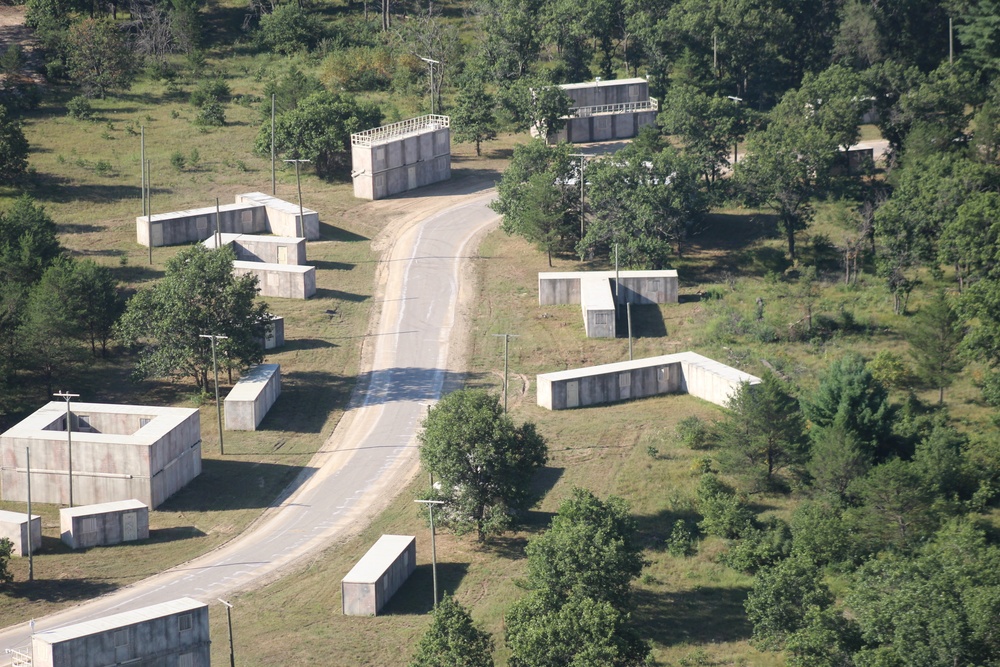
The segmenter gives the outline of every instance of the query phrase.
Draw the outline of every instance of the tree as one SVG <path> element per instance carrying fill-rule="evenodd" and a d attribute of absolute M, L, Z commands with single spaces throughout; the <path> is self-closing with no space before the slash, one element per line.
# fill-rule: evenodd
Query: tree
<path fill-rule="evenodd" d="M 536 60 L 540 47 L 539 13 L 543 3 L 538 0 L 479 0 L 474 6 L 474 11 L 480 17 L 481 41 L 484 50 L 483 59 L 497 82 L 513 81 L 521 78 L 527 73 L 529 65 Z"/>
<path fill-rule="evenodd" d="M 539 135 L 548 143 L 550 137 L 564 127 L 571 108 L 572 101 L 563 89 L 557 86 L 547 85 L 537 85 L 531 89 L 526 116 L 530 121 L 531 127 L 535 128 Z"/>
<path fill-rule="evenodd" d="M 168 261 L 164 278 L 153 287 L 140 291 L 128 302 L 125 312 L 115 327 L 115 335 L 122 343 L 139 350 L 135 373 L 138 378 L 170 376 L 194 378 L 197 388 L 206 389 L 212 364 L 211 342 L 199 334 L 215 334 L 229 336 L 217 343 L 218 364 L 225 368 L 244 369 L 261 361 L 263 356 L 260 340 L 271 317 L 266 303 L 256 301 L 258 279 L 251 275 L 233 276 L 232 267 L 235 256 L 230 248 L 210 250 L 199 244 L 181 251 Z"/>
<path fill-rule="evenodd" d="M 858 499 L 860 505 L 849 512 L 852 521 L 863 534 L 867 535 L 874 544 L 881 545 L 890 544 L 905 548 L 917 543 L 936 528 L 936 518 L 932 513 L 933 493 L 916 464 L 898 459 L 894 459 L 886 463 L 873 467 L 866 476 L 852 481 L 847 490 L 847 494 Z"/>
<path fill-rule="evenodd" d="M 459 533 L 474 529 L 480 542 L 509 528 L 516 513 L 527 508 L 530 500 L 529 485 L 532 474 L 547 461 L 547 450 L 544 439 L 537 433 L 533 423 L 527 422 L 517 427 L 505 413 L 497 397 L 481 390 L 460 390 L 447 395 L 430 409 L 419 438 L 421 463 L 438 479 L 437 496 L 447 503 L 440 509 L 443 522 Z"/>
<path fill-rule="evenodd" d="M 945 388 L 951 385 L 955 376 L 965 365 L 960 357 L 960 345 L 963 338 L 963 332 L 957 315 L 943 291 L 937 291 L 916 315 L 907 337 L 916 366 L 917 376 L 930 386 L 939 388 L 939 404 L 943 404 Z"/>
<path fill-rule="evenodd" d="M 834 427 L 842 429 L 844 436 L 850 435 L 858 447 L 862 458 L 886 458 L 892 428 L 891 411 L 886 388 L 873 378 L 862 357 L 855 353 L 848 353 L 833 362 L 820 377 L 819 385 L 812 395 L 802 403 L 802 411 L 811 423 L 813 431 L 819 435 L 823 429 Z"/>
<path fill-rule="evenodd" d="M 640 149 L 627 148 L 606 159 L 593 162 L 587 169 L 591 215 L 585 235 L 578 247 L 579 254 L 596 250 L 610 255 L 615 244 L 619 246 L 619 260 L 627 266 L 655 269 L 665 268 L 675 251 L 679 256 L 689 226 L 693 225 L 707 209 L 706 201 L 699 187 L 697 169 L 693 162 L 669 147 L 653 154 Z"/>
<path fill-rule="evenodd" d="M 743 107 L 733 100 L 719 96 L 710 96 L 689 85 L 671 86 L 657 120 L 666 132 L 679 138 L 682 142 L 684 153 L 695 160 L 708 186 L 712 186 L 720 175 L 723 167 L 730 163 L 729 155 L 743 134 Z"/>
<path fill-rule="evenodd" d="M 753 626 L 752 644 L 763 650 L 780 650 L 789 636 L 805 627 L 807 613 L 811 609 L 823 610 L 831 607 L 834 598 L 822 580 L 820 571 L 812 561 L 802 556 L 793 556 L 759 572 L 744 605 L 748 619 Z"/>
<path fill-rule="evenodd" d="M 1000 278 L 988 278 L 976 282 L 965 290 L 959 303 L 959 311 L 968 327 L 963 343 L 963 348 L 976 358 L 980 358 L 994 368 L 1000 367 Z"/>
<path fill-rule="evenodd" d="M 323 38 L 323 23 L 315 16 L 307 12 L 299 4 L 289 3 L 276 6 L 272 12 L 261 16 L 257 36 L 262 49 L 287 55 L 291 55 L 302 50 L 310 50 Z"/>
<path fill-rule="evenodd" d="M 572 595 L 560 606 L 552 608 L 538 595 L 531 594 L 515 603 L 505 616 L 506 641 L 511 653 L 509 667 L 638 667 L 645 664 L 650 647 L 639 638 L 632 626 L 630 617 L 608 602 Z"/>
<path fill-rule="evenodd" d="M 382 111 L 373 103 L 356 100 L 353 96 L 324 92 L 313 94 L 301 101 L 298 106 L 277 116 L 275 122 L 275 150 L 297 159 L 310 159 L 319 177 L 329 180 L 340 174 L 349 162 L 351 134 L 380 125 L 382 118 Z M 261 126 L 256 139 L 254 149 L 260 155 L 270 155 L 270 121 Z"/>
<path fill-rule="evenodd" d="M 527 587 L 538 592 L 552 606 L 560 605 L 573 595 L 610 603 L 623 612 L 630 608 L 631 582 L 639 576 L 645 564 L 637 538 L 635 524 L 626 501 L 613 495 L 603 502 L 586 489 L 574 488 L 570 497 L 563 502 L 549 529 L 542 536 L 529 541 L 526 551 L 528 562 Z"/>
<path fill-rule="evenodd" d="M 789 635 L 785 643 L 785 650 L 792 655 L 787 662 L 789 667 L 854 667 L 853 655 L 861 646 L 860 630 L 855 622 L 845 617 L 842 612 L 831 608 L 823 609 L 816 607 L 808 607 L 802 628 Z"/>
<path fill-rule="evenodd" d="M 764 484 L 773 484 L 776 473 L 789 466 L 802 463 L 808 451 L 798 402 L 787 392 L 778 378 L 772 372 L 764 372 L 759 385 L 752 385 L 747 382 L 742 383 L 728 401 L 726 417 L 719 422 L 720 464 L 728 471 L 747 476 L 759 477 L 763 471 Z"/>
<path fill-rule="evenodd" d="M 494 663 L 492 658 L 493 640 L 490 634 L 475 625 L 468 611 L 451 596 L 446 594 L 434 610 L 432 623 L 420 640 L 416 653 L 410 663 L 410 667 L 493 667 Z"/>
<path fill-rule="evenodd" d="M 137 59 L 126 37 L 112 20 L 88 18 L 72 25 L 67 36 L 67 55 L 69 73 L 73 80 L 81 84 L 86 94 L 93 97 L 103 97 L 110 92 L 126 90 L 131 86 L 137 72 Z"/>
<path fill-rule="evenodd" d="M 504 217 L 500 227 L 505 233 L 518 235 L 546 251 L 551 265 L 551 254 L 570 247 L 570 242 L 579 239 L 579 194 L 576 187 L 567 187 L 572 177 L 580 178 L 569 155 L 570 147 L 565 143 L 549 148 L 540 138 L 514 147 L 512 158 L 499 183 L 497 199 L 489 206 Z"/>
<path fill-rule="evenodd" d="M 12 117 L 4 106 L 0 103 L 0 185 L 9 185 L 20 179 L 26 173 L 29 145 L 24 135 L 20 121 Z"/>
<path fill-rule="evenodd" d="M 459 90 L 451 116 L 452 126 L 456 140 L 475 143 L 477 156 L 481 156 L 481 143 L 496 138 L 497 130 L 497 122 L 494 109 L 495 103 L 493 98 L 485 89 L 481 80 L 475 77 L 466 77 Z"/>
<path fill-rule="evenodd" d="M 815 426 L 811 432 L 812 441 L 811 454 L 807 469 L 812 479 L 813 488 L 826 493 L 832 493 L 841 498 L 846 497 L 846 491 L 852 481 L 866 474 L 873 462 L 873 452 L 869 444 L 861 442 L 856 434 L 839 420 L 827 427 Z"/>
<path fill-rule="evenodd" d="M 13 544 L 9 538 L 0 538 L 0 582 L 5 583 L 9 583 L 13 581 L 13 575 L 9 569 L 9 561 L 13 552 Z"/>

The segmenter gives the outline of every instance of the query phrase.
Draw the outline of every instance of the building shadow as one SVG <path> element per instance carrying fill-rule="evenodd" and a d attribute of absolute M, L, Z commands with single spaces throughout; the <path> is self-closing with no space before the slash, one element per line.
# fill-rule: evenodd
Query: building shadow
<path fill-rule="evenodd" d="M 202 473 L 182 489 L 158 507 L 156 511 L 169 512 L 195 512 L 252 509 L 263 509 L 271 506 L 282 491 L 295 481 L 299 486 L 315 473 L 315 468 L 254 461 L 202 459 Z M 249 494 L 246 489 L 254 489 Z"/>
<path fill-rule="evenodd" d="M 364 302 L 371 299 L 371 295 L 358 294 L 337 290 L 322 288 L 317 288 L 314 297 L 318 299 L 335 299 L 352 302 Z"/>
<path fill-rule="evenodd" d="M 464 374 L 436 369 L 408 367 L 397 367 L 373 372 L 368 371 L 359 375 L 357 380 L 359 388 L 356 402 L 370 405 L 397 402 L 416 402 L 437 400 L 443 388 L 459 386 Z"/>
<path fill-rule="evenodd" d="M 5 584 L 4 592 L 7 597 L 35 602 L 64 603 L 90 600 L 111 592 L 119 588 L 118 584 L 95 579 L 70 578 L 48 579 L 36 578 L 32 581 L 17 581 Z"/>
<path fill-rule="evenodd" d="M 733 642 L 748 640 L 752 633 L 752 628 L 744 609 L 744 603 L 750 589 L 746 587 L 724 587 L 702 586 L 698 588 L 674 592 L 655 592 L 644 589 L 635 589 L 632 595 L 637 608 L 632 618 L 641 636 L 666 646 L 688 643 Z"/>
<path fill-rule="evenodd" d="M 655 514 L 633 516 L 640 542 L 645 548 L 655 551 L 664 551 L 674 526 L 678 520 L 684 520 L 691 532 L 697 534 L 697 523 L 703 518 L 692 509 L 679 511 L 663 510 Z"/>
<path fill-rule="evenodd" d="M 321 371 L 311 371 L 302 370 L 282 373 L 282 392 L 256 430 L 261 431 L 278 431 L 294 433 L 318 433 L 322 431 L 330 413 L 347 405 L 355 385 L 355 378 Z M 326 341 L 312 341 L 319 348 Z M 293 345 L 293 340 L 286 344 L 286 349 Z M 290 349 L 314 349 L 309 347 L 295 348 Z"/>
<path fill-rule="evenodd" d="M 178 526 L 169 528 L 151 529 L 149 538 L 144 542 L 149 543 L 159 543 L 172 542 L 202 537 L 206 535 L 203 531 L 193 526 Z"/>
<path fill-rule="evenodd" d="M 358 242 L 365 242 L 370 240 L 369 238 L 340 227 L 321 221 L 320 224 L 320 235 L 322 240 L 328 240 L 347 243 Z"/>
<path fill-rule="evenodd" d="M 431 563 L 418 565 L 403 585 L 382 609 L 380 615 L 399 615 L 426 614 L 433 610 L 433 571 Z M 438 590 L 439 599 L 446 593 L 452 593 L 458 588 L 468 571 L 469 563 L 443 562 L 439 560 L 437 564 Z"/>
<path fill-rule="evenodd" d="M 335 270 L 348 271 L 353 269 L 357 265 L 350 263 L 321 260 L 307 260 L 308 265 L 314 266 L 318 270 Z"/>

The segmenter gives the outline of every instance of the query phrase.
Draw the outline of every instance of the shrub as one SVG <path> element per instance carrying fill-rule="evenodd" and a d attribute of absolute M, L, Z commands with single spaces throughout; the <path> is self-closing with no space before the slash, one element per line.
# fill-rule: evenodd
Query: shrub
<path fill-rule="evenodd" d="M 170 159 L 170 163 L 176 170 L 180 171 L 184 169 L 187 163 L 187 159 L 184 154 L 179 151 L 176 151 L 171 154 Z"/>
<path fill-rule="evenodd" d="M 93 118 L 93 110 L 90 102 L 86 97 L 80 96 L 76 96 L 67 102 L 67 112 L 70 117 L 80 120 L 89 120 Z"/>
<path fill-rule="evenodd" d="M 204 104 L 198 113 L 194 122 L 196 125 L 222 127 L 226 122 L 224 106 L 216 100 L 213 100 Z"/>
<path fill-rule="evenodd" d="M 720 560 L 729 567 L 747 573 L 754 573 L 763 568 L 771 566 L 788 557 L 792 549 L 792 539 L 788 524 L 778 519 L 772 519 L 764 528 L 750 527 L 744 532 L 739 540 L 732 544 L 729 550 L 721 556 Z"/>
<path fill-rule="evenodd" d="M 386 48 L 360 47 L 333 52 L 327 56 L 323 63 L 320 78 L 329 88 L 340 88 L 349 91 L 384 90 L 390 87 L 395 61 Z"/>
<path fill-rule="evenodd" d="M 290 55 L 302 50 L 311 50 L 323 36 L 323 27 L 318 18 L 308 13 L 296 4 L 279 5 L 271 14 L 265 15 L 261 18 L 257 36 L 261 48 L 286 55 Z"/>
<path fill-rule="evenodd" d="M 693 553 L 694 536 L 686 521 L 682 519 L 678 519 L 675 523 L 670 536 L 667 540 L 667 550 L 672 556 L 679 557 L 685 557 Z"/>
<path fill-rule="evenodd" d="M 231 90 L 223 78 L 219 77 L 218 78 L 201 82 L 192 92 L 190 96 L 190 103 L 194 106 L 200 108 L 211 102 L 216 102 L 226 99 L 230 96 Z"/>
<path fill-rule="evenodd" d="M 691 449 L 701 449 L 706 448 L 709 444 L 711 432 L 710 425 L 700 418 L 692 415 L 681 420 L 676 427 L 676 435 L 678 440 L 682 445 Z"/>
<path fill-rule="evenodd" d="M 703 517 L 702 521 L 698 524 L 700 529 L 707 534 L 730 539 L 738 538 L 752 526 L 753 514 L 747 506 L 737 495 L 734 489 L 720 480 L 716 474 L 704 474 L 700 481 L 697 492 L 699 510 Z"/>

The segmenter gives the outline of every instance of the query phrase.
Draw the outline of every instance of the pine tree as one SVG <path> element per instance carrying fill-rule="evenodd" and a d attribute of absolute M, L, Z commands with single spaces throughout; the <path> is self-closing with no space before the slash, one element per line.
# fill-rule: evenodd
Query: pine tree
<path fill-rule="evenodd" d="M 943 403 L 945 388 L 951 385 L 955 376 L 965 365 L 959 356 L 959 346 L 963 338 L 958 317 L 943 291 L 937 291 L 914 317 L 914 325 L 908 333 L 907 338 L 911 346 L 911 352 L 917 367 L 917 375 L 928 385 L 939 388 L 939 403 Z"/>
<path fill-rule="evenodd" d="M 456 140 L 463 142 L 475 142 L 477 156 L 481 156 L 481 143 L 497 137 L 497 122 L 495 112 L 495 100 L 485 89 L 481 80 L 474 77 L 466 77 L 458 92 L 455 107 L 450 114 Z"/>

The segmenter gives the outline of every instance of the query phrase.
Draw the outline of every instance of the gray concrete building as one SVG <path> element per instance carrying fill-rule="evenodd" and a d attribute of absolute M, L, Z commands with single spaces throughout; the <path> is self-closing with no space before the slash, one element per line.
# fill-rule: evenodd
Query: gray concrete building
<path fill-rule="evenodd" d="M 106 546 L 149 538 L 149 507 L 138 500 L 125 500 L 114 502 L 60 509 L 61 540 L 72 549 L 80 549 L 98 546 Z"/>
<path fill-rule="evenodd" d="M 206 604 L 190 598 L 176 600 L 56 629 L 36 633 L 32 636 L 29 663 L 32 667 L 104 667 L 118 665 L 134 665 L 144 667 L 210 667 L 209 611 Z"/>
<path fill-rule="evenodd" d="M 271 319 L 265 326 L 265 333 L 263 338 L 258 340 L 265 351 L 282 347 L 285 343 L 285 335 L 284 318 L 280 316 L 272 315 Z"/>
<path fill-rule="evenodd" d="M 616 302 L 619 306 L 627 304 L 639 305 L 678 303 L 678 278 L 676 270 L 660 270 L 656 271 L 619 271 L 616 278 L 616 271 L 570 272 L 542 272 L 538 274 L 539 306 L 579 304 L 582 311 L 586 335 L 590 337 L 615 337 L 617 333 Z"/>
<path fill-rule="evenodd" d="M 225 430 L 236 430 L 253 431 L 257 428 L 280 394 L 280 364 L 260 364 L 248 370 L 238 381 L 225 399 Z"/>
<path fill-rule="evenodd" d="M 305 239 L 285 237 L 231 234 L 212 235 L 201 244 L 210 249 L 229 245 L 237 257 L 233 265 L 233 273 L 237 276 L 250 274 L 258 277 L 258 287 L 262 296 L 304 299 L 313 296 L 316 290 L 315 267 L 304 266 L 306 259 Z"/>
<path fill-rule="evenodd" d="M 295 299 L 307 299 L 316 294 L 316 280 L 315 267 L 309 266 L 286 265 L 246 261 L 235 261 L 233 265 L 233 273 L 237 276 L 249 274 L 254 275 L 258 278 L 258 285 L 261 296 Z"/>
<path fill-rule="evenodd" d="M 352 134 L 352 176 L 355 196 L 363 199 L 376 200 L 449 179 L 451 163 L 449 117 L 440 115 L 426 115 Z"/>
<path fill-rule="evenodd" d="M 65 401 L 53 401 L 45 405 L 0 436 L 0 483 L 3 500 L 25 501 L 27 494 L 26 447 L 31 447 L 31 481 L 33 502 L 69 505 L 69 471 L 72 467 L 74 504 L 91 504 L 136 499 L 154 509 L 201 473 L 201 435 L 198 409 L 88 403 L 72 403 L 72 452 L 70 457 Z"/>
<path fill-rule="evenodd" d="M 388 601 L 398 590 L 416 568 L 416 545 L 414 536 L 383 535 L 356 564 L 342 581 L 342 606 L 344 615 L 377 615 Z"/>
<path fill-rule="evenodd" d="M 29 534 L 29 517 L 27 513 L 23 513 L 0 510 L 0 538 L 8 538 L 13 543 L 12 555 L 20 557 L 28 556 Z M 41 517 L 33 514 L 30 519 L 30 541 L 32 552 L 36 552 L 42 546 L 42 532 Z"/>
<path fill-rule="evenodd" d="M 730 398 L 742 383 L 759 384 L 761 379 L 693 352 L 685 352 L 648 358 L 543 374 L 536 376 L 537 405 L 552 410 L 558 410 L 610 403 L 662 394 L 686 393 L 721 406 L 726 406 Z"/>
<path fill-rule="evenodd" d="M 596 81 L 566 84 L 559 86 L 572 100 L 571 108 L 566 120 L 565 127 L 549 136 L 551 142 L 585 143 L 625 139 L 636 136 L 643 126 L 654 124 L 658 111 L 658 101 L 649 96 L 648 82 L 640 77 L 622 80 Z M 538 128 L 532 128 L 532 136 L 539 136 Z"/>
<path fill-rule="evenodd" d="M 156 214 L 151 216 L 140 216 L 136 218 L 137 241 L 140 245 L 159 247 L 203 241 L 217 232 L 232 234 L 273 234 L 286 237 L 302 237 L 303 224 L 299 221 L 299 205 L 257 192 L 236 195 L 236 203 L 219 206 L 218 211 L 215 206 Z M 304 207 L 303 212 L 305 239 L 316 241 L 319 237 L 319 221 L 317 212 Z"/>

